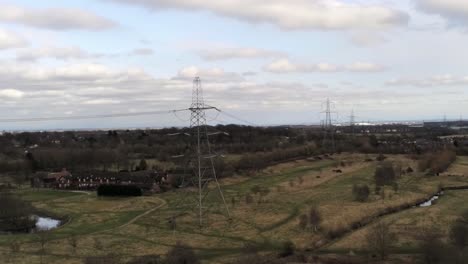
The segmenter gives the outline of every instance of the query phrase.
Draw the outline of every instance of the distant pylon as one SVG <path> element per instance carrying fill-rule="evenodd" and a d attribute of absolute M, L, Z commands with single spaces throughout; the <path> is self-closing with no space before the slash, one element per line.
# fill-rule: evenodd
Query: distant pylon
<path fill-rule="evenodd" d="M 355 131 L 355 118 L 354 109 L 351 110 L 350 120 L 350 124 L 351 134 L 354 135 Z"/>
<path fill-rule="evenodd" d="M 333 153 L 334 151 L 335 153 L 335 138 L 334 133 L 335 135 L 334 127 L 332 123 L 332 119 L 331 114 L 332 113 L 331 108 L 331 103 L 328 97 L 325 103 L 325 112 L 324 110 L 325 115 L 325 119 L 323 123 L 323 134 L 324 132 L 322 146 L 326 149 Z"/>
<path fill-rule="evenodd" d="M 192 152 L 190 164 L 196 177 L 198 192 L 197 202 L 199 223 L 200 227 L 203 226 L 204 206 L 204 201 L 208 194 L 209 190 L 209 184 L 214 181 L 228 216 L 229 218 L 231 216 L 219 183 L 214 165 L 214 157 L 210 143 L 208 129 L 206 121 L 206 115 L 205 111 L 213 109 L 218 110 L 214 107 L 205 105 L 203 95 L 200 77 L 196 77 L 193 82 L 192 101 L 191 107 L 189 109 L 191 113 L 190 124 L 192 139 Z"/>

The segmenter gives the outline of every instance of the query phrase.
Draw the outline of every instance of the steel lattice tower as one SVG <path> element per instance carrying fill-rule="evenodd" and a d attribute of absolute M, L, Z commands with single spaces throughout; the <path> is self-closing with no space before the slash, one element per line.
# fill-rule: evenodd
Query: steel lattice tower
<path fill-rule="evenodd" d="M 335 153 L 335 148 L 334 127 L 332 123 L 332 119 L 331 114 L 332 114 L 331 107 L 331 103 L 329 99 L 327 97 L 327 101 L 325 103 L 325 112 L 324 110 L 325 115 L 325 119 L 323 123 L 323 134 L 324 132 L 322 146 L 326 149 L 333 153 L 334 151 Z"/>
<path fill-rule="evenodd" d="M 355 123 L 356 125 L 355 118 L 354 109 L 352 109 L 351 112 L 350 118 L 350 122 L 351 134 L 354 135 L 355 131 Z"/>
<path fill-rule="evenodd" d="M 221 198 L 228 216 L 230 218 L 230 213 L 220 186 L 218 181 L 214 164 L 214 160 L 215 156 L 212 152 L 211 145 L 209 139 L 210 133 L 208 133 L 208 129 L 205 111 L 213 109 L 218 110 L 214 107 L 205 105 L 203 95 L 200 77 L 196 77 L 193 82 L 192 101 L 191 107 L 189 109 L 191 113 L 190 122 L 192 141 L 192 145 L 191 166 L 194 172 L 196 183 L 198 190 L 198 195 L 197 202 L 199 223 L 200 227 L 203 225 L 204 205 L 204 201 L 208 194 L 209 190 L 209 183 L 214 182 Z"/>

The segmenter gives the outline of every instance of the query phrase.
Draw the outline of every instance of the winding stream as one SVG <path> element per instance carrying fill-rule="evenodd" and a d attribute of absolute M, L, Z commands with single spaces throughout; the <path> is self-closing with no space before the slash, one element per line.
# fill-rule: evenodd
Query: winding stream
<path fill-rule="evenodd" d="M 454 186 L 450 187 L 443 187 L 440 191 L 429 198 L 425 200 L 419 201 L 412 205 L 408 204 L 399 206 L 392 208 L 388 208 L 374 215 L 356 222 L 352 224 L 350 229 L 335 235 L 335 237 L 329 239 L 325 242 L 315 246 L 312 250 L 319 250 L 327 247 L 331 244 L 341 239 L 345 236 L 362 228 L 374 222 L 383 217 L 393 214 L 399 213 L 406 210 L 419 207 L 427 207 L 435 205 L 435 201 L 439 199 L 445 192 L 449 191 L 464 190 L 468 190 L 468 186 Z"/>
<path fill-rule="evenodd" d="M 426 201 L 416 206 L 420 207 L 428 207 L 434 205 L 436 200 L 437 200 L 445 193 L 442 191 L 436 194 Z"/>

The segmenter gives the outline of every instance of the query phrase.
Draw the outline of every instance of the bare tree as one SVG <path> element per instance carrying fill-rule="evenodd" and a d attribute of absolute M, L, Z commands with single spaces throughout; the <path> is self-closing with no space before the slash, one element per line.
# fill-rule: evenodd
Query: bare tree
<path fill-rule="evenodd" d="M 94 247 L 95 249 L 100 251 L 103 250 L 103 246 L 101 242 L 98 238 L 94 238 Z"/>
<path fill-rule="evenodd" d="M 317 232 L 318 230 L 318 228 L 322 220 L 321 214 L 320 213 L 318 209 L 318 207 L 313 207 L 310 209 L 309 216 L 309 222 L 310 224 L 313 228 L 314 232 Z"/>
<path fill-rule="evenodd" d="M 43 256 L 45 255 L 46 251 L 46 245 L 49 240 L 49 237 L 50 235 L 48 231 L 40 231 L 42 232 L 38 232 L 38 235 L 40 247 L 39 254 L 40 252 L 40 263 L 42 264 L 43 262 Z"/>
<path fill-rule="evenodd" d="M 299 228 L 304 230 L 305 229 L 307 228 L 308 223 L 308 219 L 307 215 L 303 214 L 299 216 Z"/>
<path fill-rule="evenodd" d="M 9 247 L 10 245 L 11 256 L 10 261 L 12 261 L 12 263 L 15 263 L 14 258 L 16 258 L 21 249 L 21 244 L 18 240 L 14 239 L 15 240 L 11 241 Z"/>
<path fill-rule="evenodd" d="M 298 181 L 299 185 L 302 185 L 304 181 L 304 179 L 302 175 L 298 177 Z"/>
<path fill-rule="evenodd" d="M 396 237 L 390 230 L 390 224 L 380 221 L 368 230 L 368 234 L 367 232 L 366 238 L 369 250 L 378 254 L 383 261 L 388 255 L 391 247 L 395 241 Z"/>
<path fill-rule="evenodd" d="M 69 245 L 72 247 L 73 254 L 76 254 L 76 252 L 78 245 L 78 239 L 76 235 L 73 235 L 69 237 L 68 240 Z"/>

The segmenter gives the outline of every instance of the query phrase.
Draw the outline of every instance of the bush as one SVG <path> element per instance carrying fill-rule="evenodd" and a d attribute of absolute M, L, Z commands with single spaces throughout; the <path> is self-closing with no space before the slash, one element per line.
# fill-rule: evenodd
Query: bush
<path fill-rule="evenodd" d="M 142 196 L 142 190 L 138 186 L 130 185 L 100 185 L 97 190 L 98 197 L 99 196 Z"/>
<path fill-rule="evenodd" d="M 83 262 L 85 264 L 106 264 L 111 263 L 116 264 L 121 263 L 120 258 L 114 255 L 110 255 L 112 254 L 105 256 L 93 256 L 85 258 Z"/>
<path fill-rule="evenodd" d="M 370 187 L 369 189 L 368 185 L 355 185 L 357 184 L 353 185 L 353 190 L 352 190 L 354 198 L 356 201 L 363 202 L 367 201 L 370 193 Z"/>
<path fill-rule="evenodd" d="M 456 153 L 452 151 L 448 150 L 444 150 L 444 151 L 436 153 L 426 154 L 420 159 L 418 163 L 418 167 L 419 171 L 423 172 L 428 171 L 428 175 L 429 174 L 435 175 L 443 172 L 448 169 L 448 168 L 456 159 Z"/>
<path fill-rule="evenodd" d="M 446 249 L 446 245 L 441 241 L 441 235 L 436 232 L 429 230 L 423 234 L 421 238 L 421 242 L 420 247 L 423 258 L 424 263 L 429 264 L 434 264 L 443 263 L 445 253 Z"/>
<path fill-rule="evenodd" d="M 198 258 L 194 252 L 192 248 L 181 243 L 182 242 L 177 242 L 175 246 L 168 252 L 164 263 L 169 264 L 199 264 L 200 262 Z"/>
<path fill-rule="evenodd" d="M 468 245 L 468 224 L 460 221 L 456 221 L 451 228 L 450 233 L 450 240 L 454 246 L 455 246 L 460 249 L 465 249 Z"/>
<path fill-rule="evenodd" d="M 302 229 L 306 229 L 308 224 L 308 219 L 307 215 L 303 214 L 299 216 L 299 228 Z"/>
<path fill-rule="evenodd" d="M 377 167 L 374 176 L 376 186 L 392 185 L 394 181 L 395 183 L 396 177 L 395 172 L 393 166 L 394 165 L 390 162 L 383 162 Z"/>
<path fill-rule="evenodd" d="M 383 154 L 379 154 L 376 159 L 378 161 L 382 161 L 386 159 L 386 158 Z"/>
<path fill-rule="evenodd" d="M 318 207 L 314 207 L 310 209 L 309 216 L 309 222 L 310 224 L 313 228 L 315 232 L 317 231 L 320 224 L 322 220 L 322 217 L 319 210 L 318 211 Z"/>
<path fill-rule="evenodd" d="M 289 241 L 282 243 L 282 245 L 281 250 L 279 254 L 279 257 L 284 258 L 282 257 L 287 257 L 293 255 L 294 255 L 295 250 L 295 246 L 293 242 Z"/>
<path fill-rule="evenodd" d="M 33 214 L 34 209 L 31 204 L 20 199 L 16 196 L 9 193 L 0 193 L 0 231 L 24 231 L 32 229 L 35 225 L 35 221 L 29 217 Z"/>
<path fill-rule="evenodd" d="M 143 256 L 137 257 L 126 263 L 129 264 L 160 264 L 162 263 L 161 259 L 159 255 L 147 255 Z"/>

